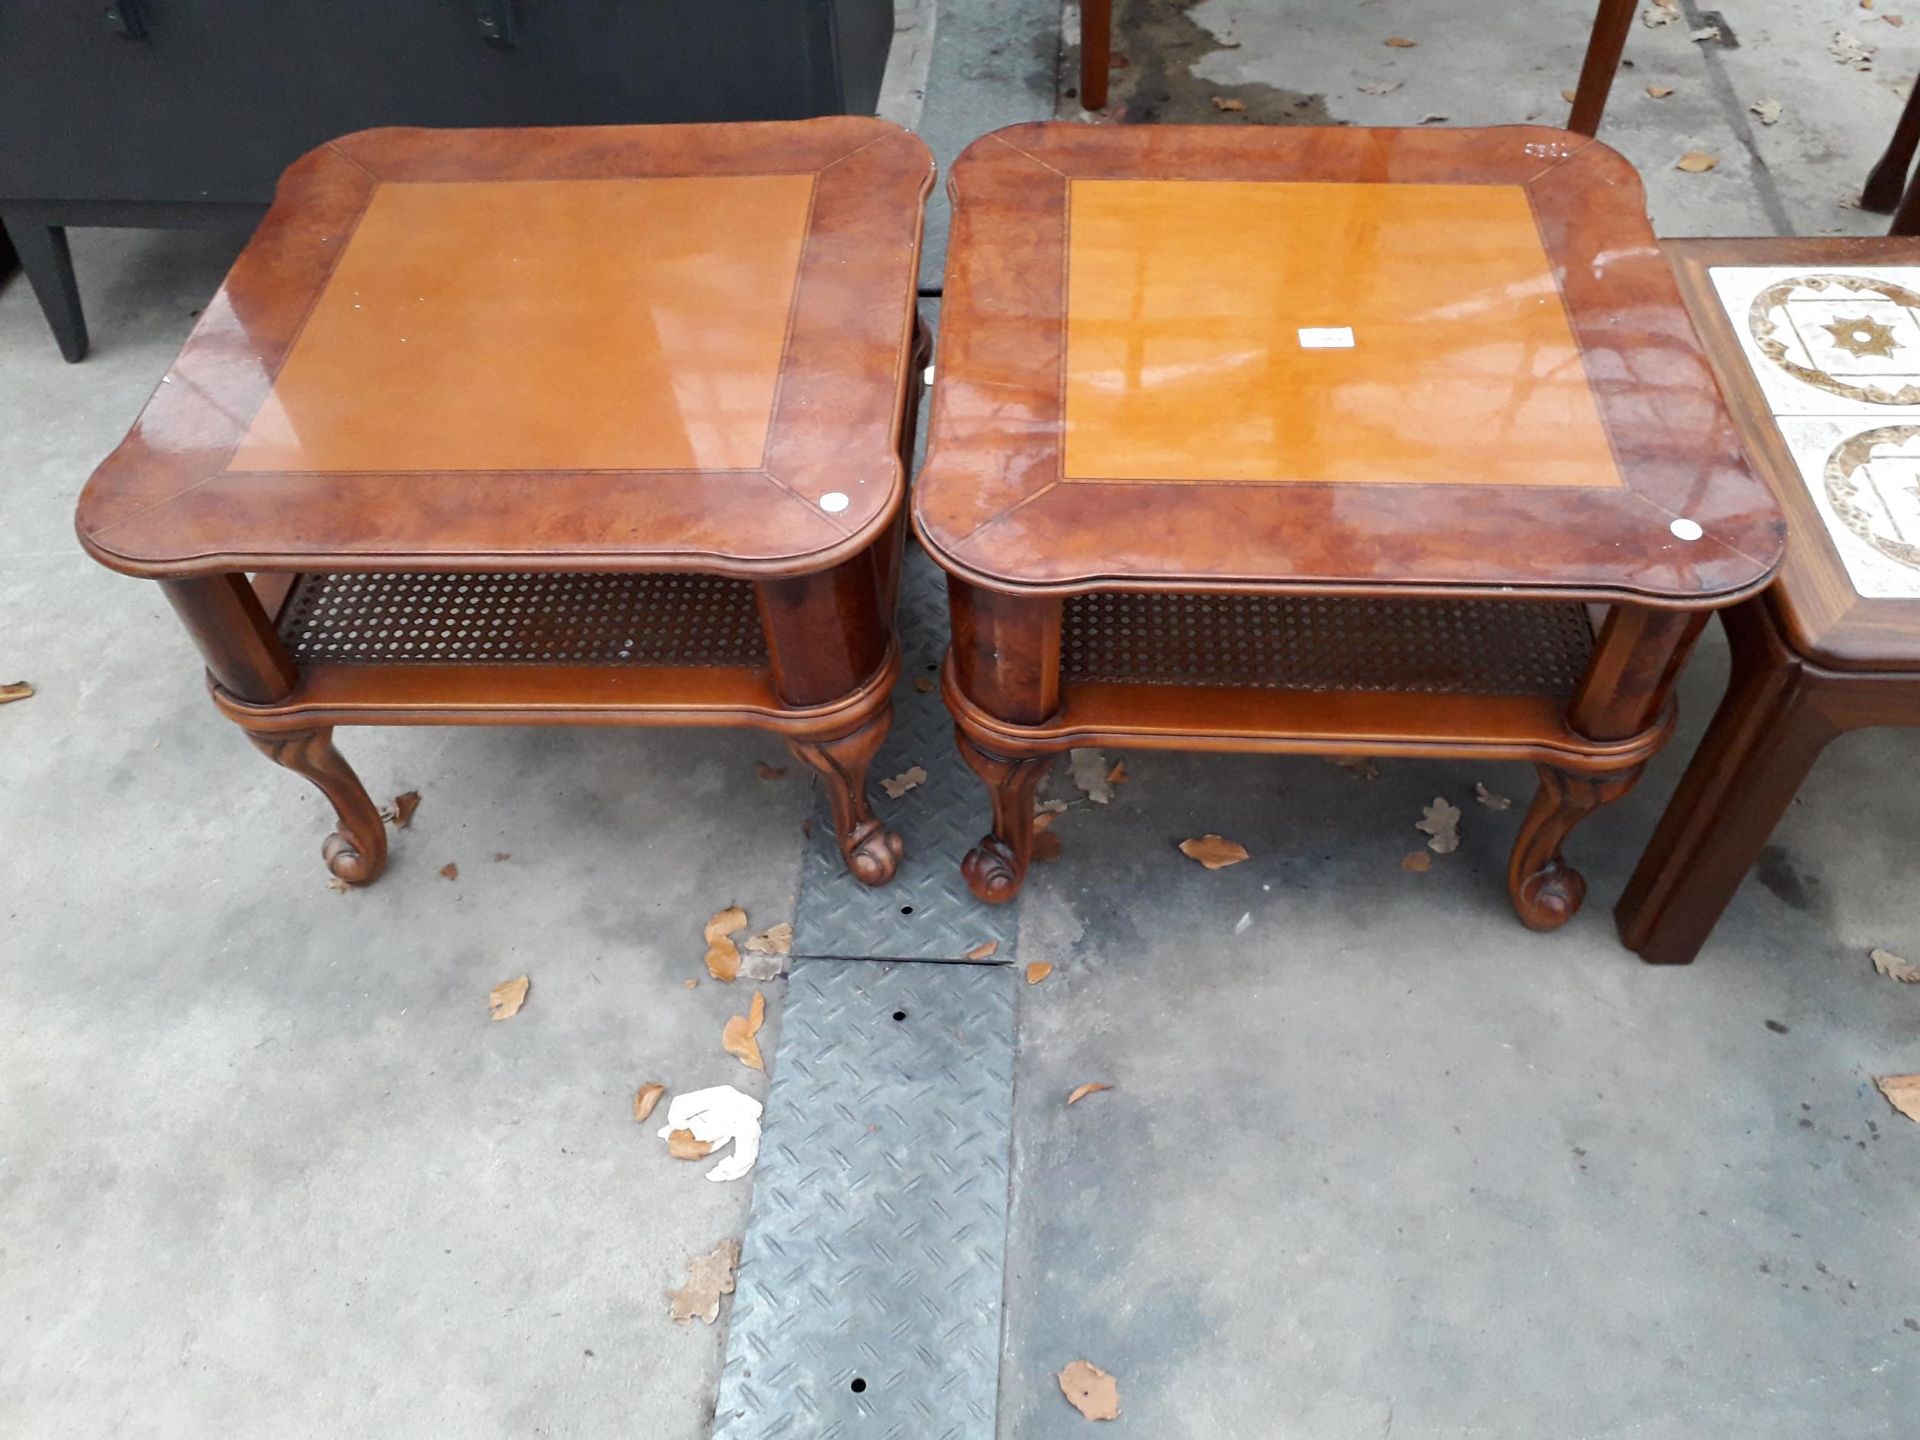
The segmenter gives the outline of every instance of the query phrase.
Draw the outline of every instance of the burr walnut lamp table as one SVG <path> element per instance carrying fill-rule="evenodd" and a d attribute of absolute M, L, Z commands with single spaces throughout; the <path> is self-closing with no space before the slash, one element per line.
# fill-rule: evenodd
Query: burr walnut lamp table
<path fill-rule="evenodd" d="M 272 208 L 128 436 L 89 481 L 77 517 L 84 546 L 107 567 L 158 581 L 204 654 L 215 702 L 268 757 L 315 782 L 339 814 L 324 856 L 340 880 L 371 882 L 385 864 L 384 828 L 364 788 L 331 743 L 335 726 L 358 724 L 677 724 L 763 727 L 826 777 L 847 865 L 868 884 L 889 879 L 901 848 L 869 811 L 864 772 L 890 721 L 888 691 L 899 664 L 890 617 L 900 549 L 920 220 L 933 166 L 920 141 L 876 119 L 837 118 L 785 124 L 356 133 L 312 152 L 287 170 Z"/>
<path fill-rule="evenodd" d="M 1667 249 L 1749 451 L 1788 514 L 1791 535 L 1781 572 L 1768 592 L 1724 613 L 1733 661 L 1730 687 L 1617 908 L 1622 939 L 1651 962 L 1691 962 L 1827 743 L 1844 731 L 1877 726 L 1920 726 L 1920 241 L 1866 239 L 1670 240 Z"/>
<path fill-rule="evenodd" d="M 1585 814 L 1626 792 L 1671 731 L 1671 684 L 1711 610 L 1757 593 L 1779 562 L 1783 521 L 1767 488 L 1749 471 L 1624 159 L 1596 142 L 1560 131 L 1031 127 L 1002 131 L 972 145 L 951 173 L 955 207 L 928 464 L 916 489 L 915 526 L 950 578 L 953 637 L 943 683 L 964 754 L 992 793 L 993 831 L 964 862 L 975 895 L 996 902 L 1016 893 L 1030 860 L 1033 793 L 1052 755 L 1077 745 L 1532 761 L 1542 784 L 1513 849 L 1508 887 L 1521 920 L 1543 930 L 1567 921 L 1585 889 L 1561 844 Z"/>

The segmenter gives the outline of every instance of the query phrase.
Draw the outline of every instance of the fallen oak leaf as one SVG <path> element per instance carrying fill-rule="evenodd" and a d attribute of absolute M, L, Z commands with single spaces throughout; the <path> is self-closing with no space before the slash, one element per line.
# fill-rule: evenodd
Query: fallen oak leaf
<path fill-rule="evenodd" d="M 441 877 L 451 881 L 457 882 L 459 874 L 457 863 L 450 862 L 439 869 L 439 873 Z"/>
<path fill-rule="evenodd" d="M 1447 854 L 1457 850 L 1459 843 L 1458 826 L 1461 816 L 1460 810 L 1441 797 L 1437 797 L 1432 805 L 1425 807 L 1422 820 L 1415 822 L 1415 828 L 1429 835 L 1428 848 L 1437 854 Z"/>
<path fill-rule="evenodd" d="M 1077 748 L 1070 751 L 1069 764 L 1072 783 L 1085 794 L 1092 803 L 1102 805 L 1110 803 L 1112 796 L 1112 786 L 1107 777 L 1108 767 L 1101 750 L 1089 748 Z"/>
<path fill-rule="evenodd" d="M 668 1149 L 671 1157 L 679 1160 L 694 1161 L 707 1158 L 715 1148 L 714 1142 L 699 1139 L 688 1129 L 672 1129 L 668 1136 Z"/>
<path fill-rule="evenodd" d="M 1675 165 L 1676 169 L 1689 173 L 1705 173 L 1715 169 L 1720 162 L 1718 156 L 1710 152 L 1698 151 L 1685 152 Z"/>
<path fill-rule="evenodd" d="M 973 961 L 983 960 L 992 956 L 997 952 L 998 946 L 997 940 L 989 940 L 977 945 L 967 952 L 964 958 Z"/>
<path fill-rule="evenodd" d="M 1025 975 L 1026 983 L 1031 986 L 1042 982 L 1052 973 L 1054 966 L 1048 962 L 1032 962 L 1027 965 Z"/>
<path fill-rule="evenodd" d="M 1876 972 L 1885 977 L 1906 984 L 1920 983 L 1920 967 L 1900 956 L 1883 948 L 1874 948 L 1869 957 Z"/>
<path fill-rule="evenodd" d="M 1764 99 L 1750 104 L 1749 109 L 1759 120 L 1762 125 L 1769 126 L 1776 124 L 1781 117 L 1783 110 L 1782 102 L 1776 99 Z"/>
<path fill-rule="evenodd" d="M 784 956 L 790 954 L 794 928 L 790 922 L 782 922 L 748 939 L 745 947 L 748 951 L 760 954 Z"/>
<path fill-rule="evenodd" d="M 1511 806 L 1512 802 L 1510 798 L 1489 791 L 1485 785 L 1477 782 L 1475 786 L 1475 799 L 1483 806 L 1494 811 L 1507 811 Z"/>
<path fill-rule="evenodd" d="M 1875 1078 L 1875 1084 L 1893 1107 L 1909 1119 L 1920 1123 L 1920 1073 Z"/>
<path fill-rule="evenodd" d="M 1372 760 L 1364 756 L 1325 756 L 1326 763 L 1340 767 L 1361 778 L 1371 780 L 1379 778 L 1380 772 Z"/>
<path fill-rule="evenodd" d="M 1095 1421 L 1115 1420 L 1119 1415 L 1119 1397 L 1115 1377 L 1084 1360 L 1074 1360 L 1055 1376 L 1064 1397 L 1087 1419 Z"/>
<path fill-rule="evenodd" d="M 935 682 L 928 676 L 916 676 L 913 680 L 913 688 L 920 693 L 927 694 L 933 693 L 936 688 Z"/>
<path fill-rule="evenodd" d="M 36 693 L 35 688 L 31 683 L 23 681 L 0 684 L 0 704 L 15 702 L 30 698 Z"/>
<path fill-rule="evenodd" d="M 688 1323 L 696 1319 L 711 1324 L 717 1319 L 720 1296 L 732 1293 L 735 1287 L 735 1270 L 740 1256 L 740 1241 L 728 1237 L 707 1255 L 688 1258 L 686 1283 L 679 1289 L 668 1291 L 671 1318 L 678 1323 Z"/>
<path fill-rule="evenodd" d="M 775 766 L 763 761 L 756 761 L 756 770 L 758 777 L 764 781 L 770 781 L 782 778 L 787 772 L 787 767 L 781 766 Z"/>
<path fill-rule="evenodd" d="M 723 1029 L 722 1047 L 726 1052 L 733 1055 L 749 1068 L 764 1071 L 764 1063 L 755 1038 L 764 1021 L 765 1003 L 763 993 L 756 991 L 747 1016 L 731 1016 Z"/>
<path fill-rule="evenodd" d="M 927 773 L 922 766 L 916 765 L 894 777 L 881 780 L 880 785 L 890 799 L 897 799 L 922 784 L 927 779 Z"/>
<path fill-rule="evenodd" d="M 1210 101 L 1216 110 L 1223 112 L 1236 113 L 1245 111 L 1245 104 L 1241 100 L 1220 96 L 1213 96 Z"/>
<path fill-rule="evenodd" d="M 1043 863 L 1051 863 L 1060 859 L 1064 852 L 1064 845 L 1060 836 L 1050 829 L 1041 829 L 1034 835 L 1030 854 L 1033 860 Z"/>
<path fill-rule="evenodd" d="M 1035 812 L 1036 816 L 1045 815 L 1050 816 L 1065 812 L 1069 807 L 1065 800 L 1053 798 L 1036 801 Z"/>
<path fill-rule="evenodd" d="M 1178 847 L 1181 852 L 1211 871 L 1240 863 L 1250 858 L 1249 852 L 1241 845 L 1215 834 L 1208 834 L 1196 839 L 1184 840 Z"/>
<path fill-rule="evenodd" d="M 1070 1094 L 1065 1104 L 1071 1106 L 1092 1094 L 1112 1090 L 1113 1086 L 1107 1083 L 1088 1082 L 1076 1087 Z"/>
<path fill-rule="evenodd" d="M 1127 783 L 1130 778 L 1125 760 L 1117 761 L 1106 776 L 1106 782 L 1111 786 L 1116 786 Z"/>
<path fill-rule="evenodd" d="M 708 946 L 704 960 L 710 976 L 724 983 L 732 983 L 737 977 L 740 965 L 740 953 L 731 936 L 747 925 L 746 913 L 739 906 L 731 906 L 712 916 L 702 932 Z"/>
<path fill-rule="evenodd" d="M 500 983 L 493 987 L 489 994 L 489 1012 L 492 1020 L 498 1022 L 510 1018 L 518 1013 L 524 1004 L 530 988 L 530 979 L 526 974 Z"/>
<path fill-rule="evenodd" d="M 667 1090 L 660 1082 L 649 1082 L 638 1089 L 633 1102 L 633 1116 L 636 1122 L 645 1122 Z"/>
<path fill-rule="evenodd" d="M 1410 853 L 1402 858 L 1401 867 L 1405 870 L 1417 873 L 1423 873 L 1430 870 L 1432 861 L 1430 853 L 1426 850 L 1422 849 Z"/>
<path fill-rule="evenodd" d="M 391 822 L 399 829 L 409 828 L 411 820 L 421 801 L 420 791 L 413 790 L 395 797 L 391 809 Z"/>

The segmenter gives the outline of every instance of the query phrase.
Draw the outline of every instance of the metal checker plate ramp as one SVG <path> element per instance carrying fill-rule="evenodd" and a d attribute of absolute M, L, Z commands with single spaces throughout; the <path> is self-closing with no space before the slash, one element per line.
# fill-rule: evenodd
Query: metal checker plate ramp
<path fill-rule="evenodd" d="M 938 694 L 914 688 L 914 678 L 936 683 L 948 632 L 945 576 L 917 544 L 909 543 L 903 567 L 898 621 L 903 655 L 903 675 L 894 692 L 894 724 L 872 768 L 869 785 L 877 816 L 905 839 L 906 853 L 892 882 L 876 889 L 863 886 L 847 872 L 833 840 L 833 828 L 823 795 L 817 805 L 811 840 L 804 855 L 795 923 L 795 955 L 959 961 L 988 942 L 995 943 L 994 958 L 1004 963 L 1013 957 L 1018 905 L 988 906 L 971 897 L 959 872 L 960 860 L 990 827 L 986 789 L 958 756 L 951 719 Z M 889 799 L 878 782 L 917 765 L 926 769 L 926 780 L 896 800 Z"/>
<path fill-rule="evenodd" d="M 713 1440 L 990 1440 L 994 1433 L 1010 1154 L 1016 973 L 1011 967 L 800 959 L 790 975 L 716 1409 Z"/>

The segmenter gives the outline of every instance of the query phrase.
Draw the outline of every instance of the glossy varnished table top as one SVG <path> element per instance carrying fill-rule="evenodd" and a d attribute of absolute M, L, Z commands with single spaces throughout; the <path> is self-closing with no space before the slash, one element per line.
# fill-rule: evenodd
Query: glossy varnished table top
<path fill-rule="evenodd" d="M 996 132 L 968 148 L 949 178 L 955 201 L 928 460 L 914 505 L 921 536 L 946 567 L 973 582 L 1009 591 L 1065 592 L 1102 586 L 1574 596 L 1679 605 L 1719 605 L 1762 586 L 1781 558 L 1782 515 L 1749 466 L 1647 219 L 1639 177 L 1617 153 L 1584 137 L 1537 127 L 1460 130 L 1027 126 Z"/>
<path fill-rule="evenodd" d="M 128 436 L 87 485 L 77 523 L 88 550 L 118 570 L 157 576 L 331 564 L 385 568 L 708 569 L 747 576 L 817 571 L 871 543 L 902 501 L 897 445 L 912 335 L 918 243 L 933 161 L 920 140 L 881 120 L 843 117 L 791 123 L 465 131 L 381 130 L 346 136 L 303 157 L 284 174 L 273 206 Z"/>
<path fill-rule="evenodd" d="M 1920 671 L 1920 239 L 1887 237 L 1767 238 L 1664 241 L 1750 453 L 1777 493 L 1792 529 L 1788 553 L 1768 597 L 1771 606 L 1798 651 L 1828 666 L 1845 670 Z"/>

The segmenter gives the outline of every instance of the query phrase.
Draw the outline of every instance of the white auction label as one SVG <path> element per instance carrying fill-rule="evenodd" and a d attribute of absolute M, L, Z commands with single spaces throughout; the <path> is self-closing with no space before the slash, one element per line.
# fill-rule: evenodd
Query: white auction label
<path fill-rule="evenodd" d="M 1354 334 L 1350 327 L 1309 327 L 1298 329 L 1299 343 L 1303 349 L 1353 348 L 1355 344 Z"/>

